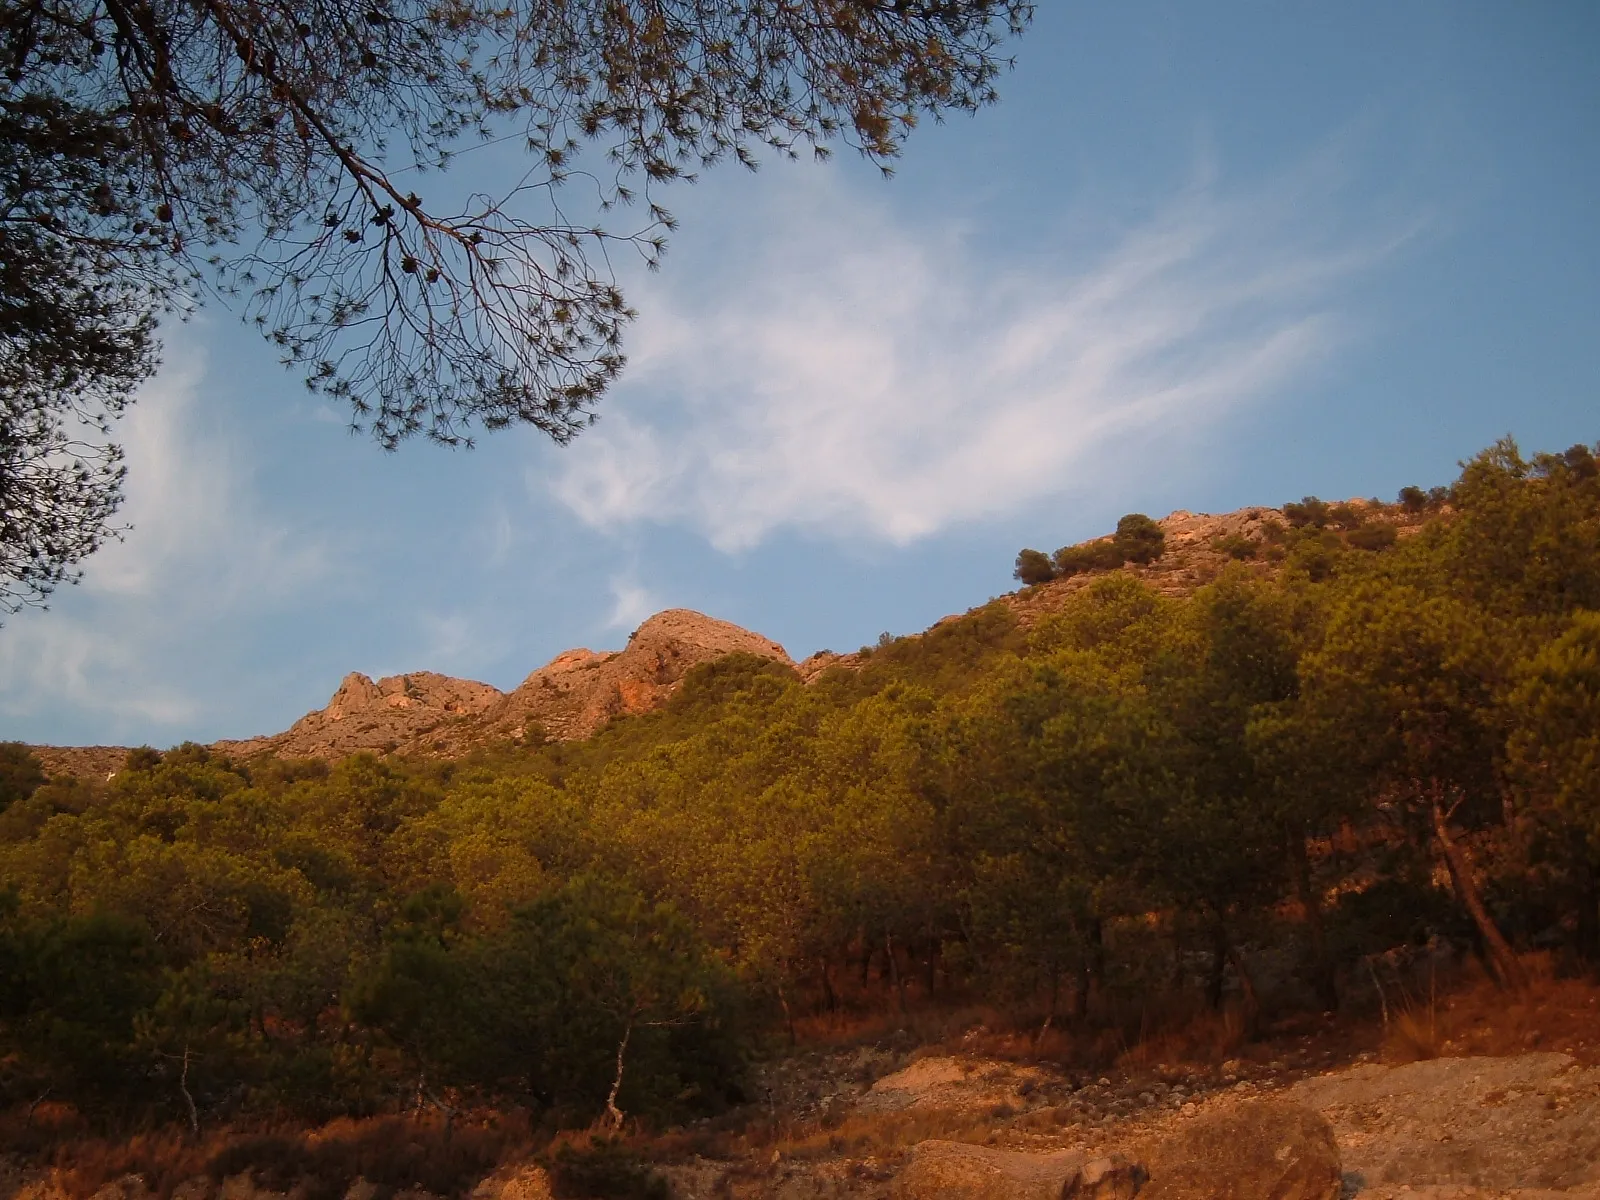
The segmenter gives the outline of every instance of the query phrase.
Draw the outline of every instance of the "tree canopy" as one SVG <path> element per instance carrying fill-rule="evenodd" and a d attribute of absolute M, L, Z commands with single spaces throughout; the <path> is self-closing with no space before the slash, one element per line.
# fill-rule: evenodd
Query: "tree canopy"
<path fill-rule="evenodd" d="M 789 668 L 743 655 L 699 666 L 658 712 L 617 718 L 591 739 L 563 744 L 533 735 L 452 763 L 355 757 L 337 763 L 229 760 L 199 747 L 135 752 L 111 780 L 46 779 L 23 747 L 0 749 L 0 1097 L 25 1103 L 45 1089 L 101 1118 L 214 1122 L 270 1111 L 322 1115 L 492 1101 L 582 1122 L 709 1113 L 740 1096 L 746 1055 L 821 1013 L 903 1014 L 946 997 L 1122 1046 L 1163 1003 L 1238 1007 L 1246 1033 L 1262 1015 L 1376 1002 L 1372 981 L 1419 947 L 1477 957 L 1511 989 L 1520 986 L 1524 953 L 1538 949 L 1568 971 L 1600 965 L 1600 793 L 1596 789 L 1600 627 L 1580 587 L 1558 603 L 1550 579 L 1585 580 L 1593 564 L 1585 533 L 1600 511 L 1588 474 L 1503 445 L 1467 463 L 1449 506 L 1383 550 L 1361 550 L 1306 524 L 1318 557 L 1282 556 L 1274 573 L 1232 563 L 1188 596 L 1165 596 L 1120 570 L 1069 591 L 1029 627 L 1001 600 L 803 684 Z M 1530 529 L 1563 553 L 1519 569 Z"/>
<path fill-rule="evenodd" d="M 479 430 L 528 423 L 562 443 L 581 432 L 623 365 L 622 332 L 632 314 L 611 273 L 610 254 L 625 245 L 657 263 L 672 223 L 660 186 L 728 158 L 753 165 L 763 147 L 785 155 L 842 142 L 887 168 L 919 119 L 992 103 L 1005 41 L 1030 21 L 1028 0 L 720 0 L 713 4 L 602 0 L 334 0 L 314 3 L 224 0 L 5 0 L 0 21 L 0 605 L 40 600 L 111 532 L 122 472 L 108 429 L 154 366 L 156 319 L 212 291 L 231 297 L 312 388 L 347 406 L 352 422 L 387 448 L 416 435 L 455 445 Z M 499 192 L 454 199 L 427 175 L 478 144 L 519 140 L 528 169 Z M 604 214 L 638 199 L 638 217 L 619 229 L 606 226 Z"/>

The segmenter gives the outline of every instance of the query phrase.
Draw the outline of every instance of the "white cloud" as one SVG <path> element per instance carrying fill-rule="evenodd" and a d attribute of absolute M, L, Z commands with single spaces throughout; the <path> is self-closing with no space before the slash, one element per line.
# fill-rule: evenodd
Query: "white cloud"
<path fill-rule="evenodd" d="M 83 711 L 102 713 L 121 720 L 176 726 L 195 717 L 197 706 L 189 696 L 152 672 L 137 640 L 129 638 L 127 628 L 113 630 L 95 622 L 53 613 L 48 621 L 26 613 L 0 635 L 0 712 L 14 716 L 28 716 L 49 703 L 64 703 Z"/>
<path fill-rule="evenodd" d="M 211 420 L 203 399 L 204 357 L 185 343 L 168 347 L 166 367 L 144 390 L 117 434 L 126 451 L 129 470 L 125 504 L 118 517 L 133 527 L 124 540 L 106 547 L 85 565 L 84 589 L 133 599 L 175 589 L 203 599 L 203 606 L 211 611 L 294 593 L 325 570 L 324 546 L 265 516 L 252 494 L 249 464 L 239 445 Z"/>
<path fill-rule="evenodd" d="M 109 544 L 85 563 L 83 584 L 57 592 L 49 612 L 18 613 L 0 632 L 0 713 L 26 717 L 61 708 L 108 717 L 113 728 L 188 725 L 204 713 L 192 652 L 205 640 L 227 642 L 227 626 L 270 609 L 323 578 L 329 566 L 325 545 L 269 516 L 253 490 L 249 468 L 235 438 L 204 402 L 205 362 L 186 337 L 167 344 L 167 366 L 142 392 L 116 434 L 126 451 L 129 474 L 121 520 L 132 526 L 122 541 Z"/>
<path fill-rule="evenodd" d="M 714 286 L 688 294 L 669 268 L 666 285 L 642 289 L 628 379 L 603 422 L 568 451 L 553 488 L 558 498 L 593 527 L 611 529 L 639 520 L 688 524 L 728 551 L 750 547 L 786 527 L 904 544 L 965 520 L 1004 514 L 1043 496 L 1094 482 L 1097 454 L 1117 438 L 1207 423 L 1304 374 L 1337 343 L 1341 326 L 1330 304 L 1335 287 L 1378 260 L 1390 247 L 1329 237 L 1314 221 L 1328 172 L 1316 164 L 1250 195 L 1225 195 L 1204 179 L 1181 192 L 1151 220 L 1120 229 L 1090 258 L 1042 244 L 1026 264 L 982 261 L 960 228 L 913 229 L 844 185 L 838 174 L 813 168 L 784 175 L 751 210 L 730 214 L 722 245 L 731 261 L 750 254 Z"/>
<path fill-rule="evenodd" d="M 607 629 L 625 629 L 632 630 L 663 607 L 654 594 L 633 580 L 617 577 L 610 580 L 610 588 L 613 599 L 613 605 L 605 625 Z"/>

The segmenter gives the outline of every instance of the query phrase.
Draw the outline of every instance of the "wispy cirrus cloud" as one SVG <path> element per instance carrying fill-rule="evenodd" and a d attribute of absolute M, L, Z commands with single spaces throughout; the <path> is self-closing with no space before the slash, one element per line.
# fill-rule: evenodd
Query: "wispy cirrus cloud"
<path fill-rule="evenodd" d="M 1403 233 L 1341 237 L 1319 222 L 1330 167 L 1316 162 L 1250 192 L 1230 193 L 1204 173 L 1147 219 L 1098 238 L 1093 254 L 1059 248 L 1042 236 L 1031 262 L 986 262 L 961 227 L 913 228 L 827 171 L 796 172 L 728 221 L 725 245 L 744 240 L 753 254 L 692 293 L 672 283 L 643 290 L 628 380 L 604 421 L 570 451 L 553 486 L 558 499 L 594 528 L 616 529 L 638 521 L 688 525 L 728 552 L 746 549 L 785 528 L 904 544 L 964 521 L 1004 514 L 1067 487 L 1093 485 L 1099 451 L 1126 436 L 1204 426 L 1312 371 L 1344 336 L 1338 290 L 1388 256 Z"/>
<path fill-rule="evenodd" d="M 613 603 L 605 623 L 606 630 L 623 629 L 632 630 L 664 606 L 652 591 L 629 576 L 618 576 L 611 579 L 610 587 Z"/>
<path fill-rule="evenodd" d="M 183 726 L 205 710 L 192 659 L 206 641 L 226 640 L 227 627 L 300 595 L 324 577 L 331 566 L 325 542 L 272 516 L 253 491 L 249 461 L 232 436 L 206 416 L 204 358 L 182 337 L 167 347 L 167 367 L 145 387 L 116 433 L 127 454 L 129 473 L 121 519 L 129 527 L 122 541 L 110 543 L 85 563 L 83 582 L 56 595 L 51 611 L 18 613 L 0 633 L 0 714 L 22 718 L 60 707 L 98 716 L 112 727 Z"/>

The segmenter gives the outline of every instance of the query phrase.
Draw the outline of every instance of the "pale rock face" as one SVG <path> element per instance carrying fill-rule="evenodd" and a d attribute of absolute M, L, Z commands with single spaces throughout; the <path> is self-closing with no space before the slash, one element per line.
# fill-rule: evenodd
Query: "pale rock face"
<path fill-rule="evenodd" d="M 382 694 L 370 678 L 361 673 L 353 672 L 344 678 L 324 711 L 328 721 L 341 721 L 351 714 L 365 710 Z"/>
<path fill-rule="evenodd" d="M 649 713 L 666 701 L 692 667 L 737 652 L 793 667 L 782 645 L 738 626 L 681 608 L 653 615 L 631 635 L 624 650 L 607 653 L 581 648 L 566 651 L 533 672 L 510 694 L 481 683 L 421 671 L 373 680 L 360 672 L 345 676 L 326 708 L 309 713 L 280 735 L 216 744 L 218 750 L 242 756 L 271 752 L 287 757 L 339 757 L 365 750 L 438 756 L 459 754 L 489 742 L 524 739 L 537 728 L 546 737 L 561 739 L 587 737 L 616 715 Z"/>
<path fill-rule="evenodd" d="M 326 708 L 307 714 L 282 734 L 240 742 L 217 742 L 216 749 L 243 757 L 270 751 L 284 757 L 339 757 L 365 750 L 388 751 L 441 725 L 482 713 L 504 695 L 490 685 L 426 671 L 381 678 L 376 682 L 360 672 L 345 676 Z"/>
<path fill-rule="evenodd" d="M 522 738 L 536 725 L 546 736 L 562 740 L 589 736 L 616 715 L 649 713 L 664 703 L 694 666 L 736 653 L 751 654 L 792 668 L 790 657 L 781 645 L 739 626 L 686 609 L 672 609 L 654 615 L 635 630 L 622 651 L 600 654 L 586 649 L 567 651 L 528 676 L 521 685 L 485 712 L 481 722 L 449 731 L 441 746 L 423 748 L 435 753 L 454 753 L 476 741 Z"/>

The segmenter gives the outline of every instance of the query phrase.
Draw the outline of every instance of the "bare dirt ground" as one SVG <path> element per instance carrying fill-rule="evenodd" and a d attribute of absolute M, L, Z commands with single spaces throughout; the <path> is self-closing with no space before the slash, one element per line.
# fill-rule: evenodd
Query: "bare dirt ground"
<path fill-rule="evenodd" d="M 899 1184 L 914 1145 L 936 1138 L 1039 1155 L 1073 1151 L 1087 1158 L 1146 1154 L 1195 1119 L 1267 1097 L 1305 1106 L 1327 1119 L 1338 1142 L 1346 1200 L 1556 1200 L 1600 1200 L 1600 991 L 1590 984 L 1547 979 L 1527 996 L 1509 997 L 1482 983 L 1365 1023 L 1302 1018 L 1216 1062 L 1184 1057 L 1182 1039 L 1157 1037 L 1122 1054 L 1116 1066 L 1090 1070 L 1034 1057 L 980 1026 L 934 1046 L 914 1046 L 901 1034 L 864 1044 L 798 1053 L 770 1064 L 761 1079 L 768 1119 L 665 1168 L 680 1197 L 883 1198 L 906 1196 Z"/>

